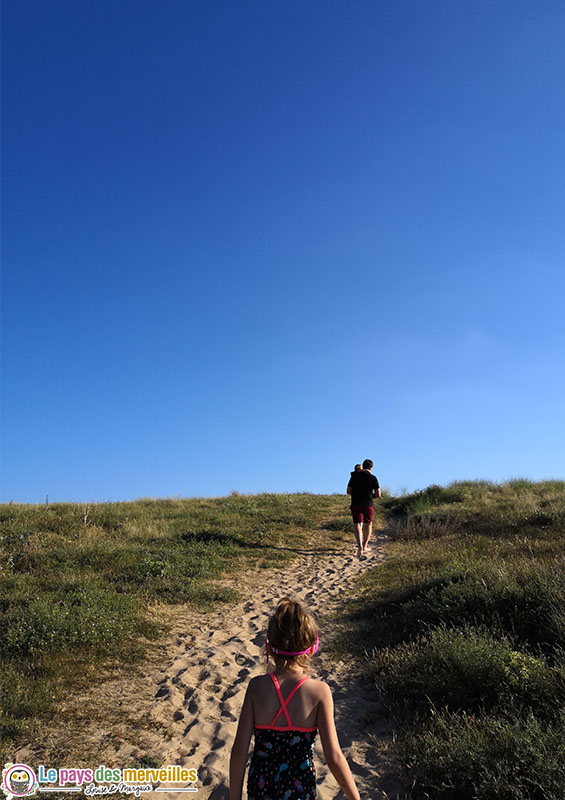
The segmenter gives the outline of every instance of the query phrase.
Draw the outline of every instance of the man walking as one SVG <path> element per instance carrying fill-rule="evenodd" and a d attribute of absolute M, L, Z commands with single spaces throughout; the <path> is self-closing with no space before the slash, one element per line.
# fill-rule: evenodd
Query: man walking
<path fill-rule="evenodd" d="M 360 558 L 367 555 L 367 547 L 372 531 L 372 525 L 374 513 L 374 505 L 373 498 L 381 498 L 381 492 L 377 478 L 371 474 L 373 463 L 369 458 L 362 463 L 362 469 L 352 473 L 347 488 L 347 494 L 351 495 L 351 512 L 356 531 L 357 555 Z"/>

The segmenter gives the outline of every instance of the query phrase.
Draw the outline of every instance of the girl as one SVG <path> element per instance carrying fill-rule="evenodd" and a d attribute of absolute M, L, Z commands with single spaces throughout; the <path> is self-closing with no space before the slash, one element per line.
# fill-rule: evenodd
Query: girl
<path fill-rule="evenodd" d="M 334 723 L 332 694 L 327 684 L 304 676 L 305 667 L 318 648 L 319 640 L 316 624 L 298 602 L 283 598 L 269 622 L 266 646 L 267 664 L 271 655 L 275 665 L 273 672 L 252 679 L 248 686 L 230 759 L 230 800 L 241 800 L 244 774 L 251 734 L 255 734 L 255 746 L 249 769 L 247 789 L 248 800 L 314 800 L 316 793 L 315 769 L 313 762 L 313 745 L 318 730 L 328 766 L 349 800 L 360 800 L 360 795 L 339 744 Z"/>

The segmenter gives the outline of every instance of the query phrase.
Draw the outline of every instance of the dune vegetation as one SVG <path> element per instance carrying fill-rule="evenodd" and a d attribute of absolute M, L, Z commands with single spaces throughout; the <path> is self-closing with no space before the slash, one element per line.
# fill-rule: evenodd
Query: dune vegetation
<path fill-rule="evenodd" d="M 236 493 L 224 498 L 183 500 L 140 500 L 135 502 L 91 504 L 3 505 L 0 509 L 0 615 L 0 739 L 3 753 L 9 755 L 20 743 L 29 741 L 42 722 L 53 726 L 60 698 L 104 678 L 105 666 L 126 668 L 144 658 L 147 643 L 165 634 L 164 615 L 156 612 L 165 604 L 204 611 L 236 601 L 241 594 L 237 583 L 247 570 L 277 567 L 296 557 L 316 540 L 315 529 L 337 509 L 343 509 L 343 496 L 323 497 L 309 494 L 244 496 Z M 323 546 L 329 548 L 344 535 L 338 531 L 323 531 Z"/>
<path fill-rule="evenodd" d="M 455 800 L 564 800 L 565 772 L 565 482 L 516 480 L 501 484 L 478 481 L 463 482 L 384 499 L 379 504 L 380 525 L 387 519 L 390 533 L 384 561 L 368 567 L 356 586 L 351 586 L 335 624 L 334 654 L 352 653 L 356 675 L 366 674 L 395 731 L 392 747 L 404 780 L 406 798 Z M 53 724 L 61 697 L 103 679 L 105 663 L 125 669 L 143 660 L 149 643 L 166 635 L 166 618 L 155 610 L 176 607 L 204 612 L 244 598 L 248 572 L 280 566 L 314 548 L 321 556 L 354 544 L 345 495 L 233 495 L 221 499 L 143 500 L 127 503 L 28 505 L 1 506 L 0 640 L 2 696 L 0 735 L 6 757 L 31 738 L 42 724 Z"/>
<path fill-rule="evenodd" d="M 499 485 L 483 481 L 454 483 L 383 501 L 384 511 L 390 515 L 392 532 L 385 563 L 366 572 L 347 607 L 340 644 L 353 652 L 361 636 L 366 646 L 364 666 L 397 729 L 396 753 L 403 769 L 407 797 L 470 800 L 563 800 L 565 787 L 565 482 L 513 480 Z"/>

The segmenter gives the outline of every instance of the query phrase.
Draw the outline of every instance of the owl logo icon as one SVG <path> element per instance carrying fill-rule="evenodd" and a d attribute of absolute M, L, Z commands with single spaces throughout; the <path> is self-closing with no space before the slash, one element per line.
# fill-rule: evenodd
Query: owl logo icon
<path fill-rule="evenodd" d="M 24 764 L 15 764 L 7 763 L 2 773 L 2 781 L 1 788 L 8 800 L 12 800 L 12 798 L 27 797 L 34 795 L 38 787 L 38 783 L 34 771 L 28 766 Z"/>

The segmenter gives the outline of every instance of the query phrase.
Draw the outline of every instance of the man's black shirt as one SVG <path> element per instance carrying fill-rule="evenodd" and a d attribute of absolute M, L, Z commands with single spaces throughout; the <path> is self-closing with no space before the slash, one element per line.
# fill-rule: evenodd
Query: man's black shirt
<path fill-rule="evenodd" d="M 373 506 L 373 497 L 377 495 L 377 491 L 379 488 L 379 483 L 376 477 L 366 470 L 360 470 L 352 474 L 347 487 L 351 489 L 351 505 L 366 507 Z"/>

